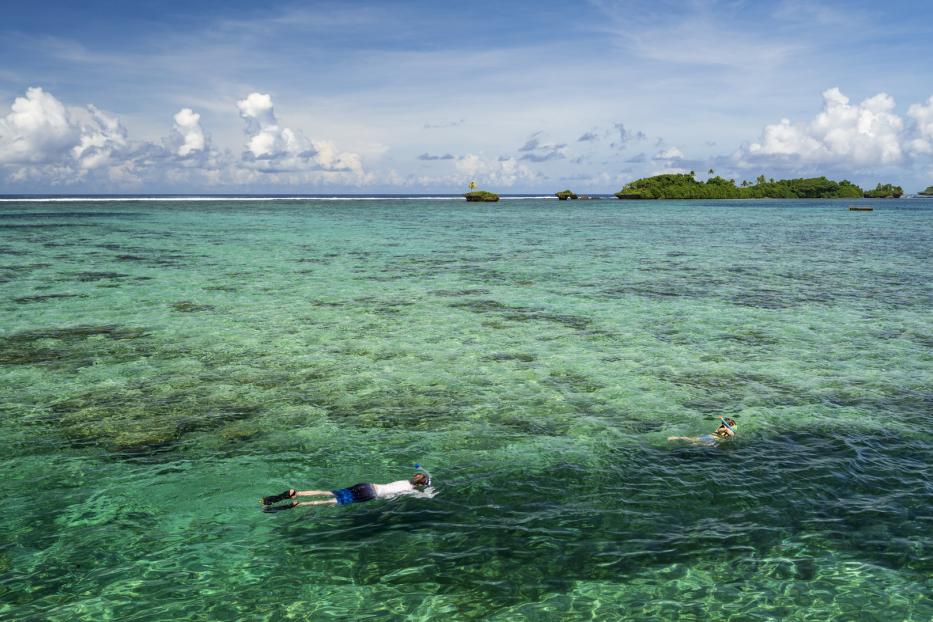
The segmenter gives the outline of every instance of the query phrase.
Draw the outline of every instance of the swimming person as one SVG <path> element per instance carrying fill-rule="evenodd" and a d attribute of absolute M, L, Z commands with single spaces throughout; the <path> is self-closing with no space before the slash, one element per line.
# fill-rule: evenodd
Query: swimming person
<path fill-rule="evenodd" d="M 668 442 L 677 441 L 687 441 L 692 443 L 713 446 L 720 442 L 730 440 L 735 437 L 736 422 L 732 418 L 728 418 L 719 417 L 722 423 L 713 434 L 707 434 L 697 437 L 675 436 L 668 437 Z"/>
<path fill-rule="evenodd" d="M 386 484 L 360 483 L 352 486 L 331 491 L 321 490 L 313 490 L 301 491 L 294 489 L 290 489 L 278 494 L 261 498 L 264 512 L 275 512 L 301 506 L 345 505 L 364 502 L 379 498 L 388 498 L 397 496 L 423 493 L 431 482 L 430 475 L 420 471 L 408 480 L 400 480 Z M 272 505 L 286 499 L 293 499 L 297 497 L 326 497 L 323 499 L 300 502 L 296 500 L 284 505 Z"/>

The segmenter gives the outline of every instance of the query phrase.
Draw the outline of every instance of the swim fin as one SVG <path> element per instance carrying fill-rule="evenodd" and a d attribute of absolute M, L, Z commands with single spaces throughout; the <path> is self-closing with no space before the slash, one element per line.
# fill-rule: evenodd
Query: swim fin
<path fill-rule="evenodd" d="M 298 502 L 294 501 L 290 503 L 285 505 L 272 506 L 274 505 L 265 505 L 262 509 L 263 512 L 269 513 L 273 513 L 277 512 L 291 509 L 297 506 Z"/>
<path fill-rule="evenodd" d="M 286 499 L 290 498 L 294 496 L 291 489 L 289 489 L 281 493 L 274 495 L 263 497 L 260 502 L 264 505 L 270 505 Z"/>

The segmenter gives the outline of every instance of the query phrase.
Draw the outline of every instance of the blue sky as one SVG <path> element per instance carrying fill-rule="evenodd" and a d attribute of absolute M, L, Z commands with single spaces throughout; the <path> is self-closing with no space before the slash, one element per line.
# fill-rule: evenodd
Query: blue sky
<path fill-rule="evenodd" d="M 898 2 L 629 2 L 343 2 L 261 3 L 230 0 L 223 2 L 45 2 L 4 7 L 0 33 L 0 192 L 459 192 L 472 180 L 501 192 L 551 192 L 568 186 L 580 192 L 613 192 L 633 178 L 660 172 L 710 169 L 737 179 L 825 174 L 869 185 L 892 180 L 915 192 L 933 181 L 933 4 Z"/>

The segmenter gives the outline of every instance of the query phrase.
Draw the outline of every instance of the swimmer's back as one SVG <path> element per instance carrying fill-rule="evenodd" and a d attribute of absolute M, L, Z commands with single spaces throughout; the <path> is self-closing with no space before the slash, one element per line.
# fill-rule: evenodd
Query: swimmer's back
<path fill-rule="evenodd" d="M 409 480 L 401 480 L 385 484 L 373 484 L 377 497 L 382 498 L 409 493 L 415 491 L 415 488 Z"/>

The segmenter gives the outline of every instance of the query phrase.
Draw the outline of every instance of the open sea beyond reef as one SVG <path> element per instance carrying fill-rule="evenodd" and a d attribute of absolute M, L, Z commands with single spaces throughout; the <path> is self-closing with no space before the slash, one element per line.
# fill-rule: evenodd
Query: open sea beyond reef
<path fill-rule="evenodd" d="M 874 212 L 849 212 L 844 201 L 679 202 L 512 200 L 495 204 L 377 198 L 367 199 L 0 202 L 0 620 L 269 620 L 930 620 L 933 616 L 933 200 L 859 201 Z M 263 514 L 256 500 L 289 487 L 318 488 L 408 478 L 418 461 L 435 475 L 435 498 L 400 498 L 345 507 Z M 711 433 L 720 414 L 736 418 L 739 438 L 719 448 L 667 444 L 666 436 Z"/>

